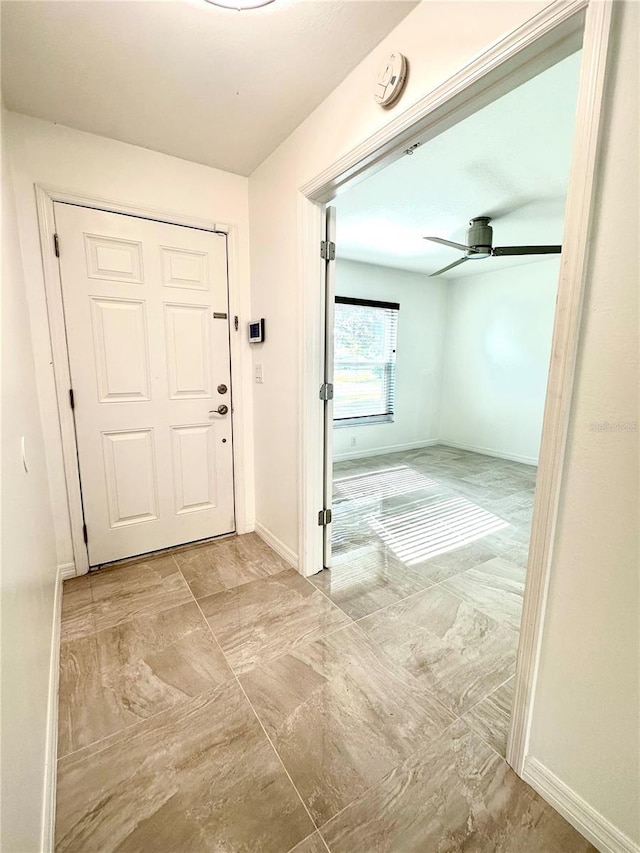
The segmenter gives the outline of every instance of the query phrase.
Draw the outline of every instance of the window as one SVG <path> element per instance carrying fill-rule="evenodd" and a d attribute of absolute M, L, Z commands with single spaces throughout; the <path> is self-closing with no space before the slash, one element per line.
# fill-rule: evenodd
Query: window
<path fill-rule="evenodd" d="M 336 296 L 334 334 L 334 422 L 336 426 L 357 425 L 393 421 L 395 398 L 397 322 L 399 304 Z"/>

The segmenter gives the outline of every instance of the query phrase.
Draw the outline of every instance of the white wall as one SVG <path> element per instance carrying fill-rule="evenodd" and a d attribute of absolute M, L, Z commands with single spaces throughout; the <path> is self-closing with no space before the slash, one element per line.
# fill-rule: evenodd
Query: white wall
<path fill-rule="evenodd" d="M 3 122 L 2 171 L 2 391 L 1 535 L 1 689 L 2 695 L 1 782 L 2 817 L 0 847 L 3 851 L 36 851 L 40 849 L 47 763 L 47 733 L 50 669 L 57 586 L 56 549 L 30 333 L 30 327 L 7 148 L 4 142 Z M 25 445 L 28 472 L 23 468 L 22 439 Z"/>
<path fill-rule="evenodd" d="M 558 257 L 499 270 L 490 268 L 491 260 L 477 263 L 480 273 L 447 281 L 448 299 L 443 372 L 440 438 L 443 443 L 498 455 L 532 464 L 537 464 L 546 390 L 560 261 Z"/>
<path fill-rule="evenodd" d="M 547 1 L 510 3 L 498 2 L 445 2 L 428 0 L 412 11 L 278 149 L 249 177 L 251 244 L 252 300 L 255 315 L 268 318 L 267 340 L 254 355 L 264 366 L 264 383 L 254 386 L 256 489 L 256 519 L 290 549 L 298 552 L 298 454 L 300 401 L 298 383 L 299 346 L 308 343 L 301 340 L 301 264 L 299 219 L 300 194 L 298 189 L 468 63 L 471 59 L 547 6 Z M 401 51 L 407 56 L 411 68 L 404 97 L 392 109 L 380 109 L 372 99 L 371 86 L 381 60 L 389 51 Z"/>
<path fill-rule="evenodd" d="M 34 191 L 36 183 L 99 198 L 159 211 L 237 225 L 239 246 L 237 260 L 241 329 L 250 317 L 249 301 L 248 182 L 245 178 L 123 143 L 13 113 L 7 113 L 8 137 L 13 159 L 15 191 L 27 293 L 32 329 L 38 391 L 45 427 L 45 442 L 51 488 L 59 565 L 65 565 L 73 561 L 54 384 Z M 245 493 L 248 529 L 253 527 L 253 486 L 252 403 L 250 371 L 246 368 L 241 389 L 234 388 L 237 401 L 240 392 L 244 410 L 245 428 L 241 437 L 246 471 L 241 484 Z M 243 343 L 241 349 L 244 366 L 250 365 L 248 345 Z"/>
<path fill-rule="evenodd" d="M 640 4 L 630 2 L 614 4 L 617 37 L 611 49 L 612 63 L 602 149 L 606 158 L 599 173 L 595 228 L 587 280 L 586 299 L 558 525 L 554 551 L 529 752 L 599 813 L 640 846 L 640 663 L 639 610 L 640 556 L 638 546 L 639 499 L 638 369 L 639 289 L 638 226 L 640 189 L 638 181 L 638 35 L 640 31 Z M 624 431 L 625 424 L 636 424 L 636 431 Z"/>
<path fill-rule="evenodd" d="M 336 262 L 336 295 L 400 303 L 396 363 L 396 402 L 394 422 L 353 427 L 336 427 L 333 431 L 334 459 L 338 460 L 368 454 L 387 452 L 415 447 L 438 438 L 442 357 L 445 313 L 446 283 L 440 280 L 431 280 L 425 275 L 340 259 Z M 357 446 L 351 446 L 351 437 L 356 438 Z"/>

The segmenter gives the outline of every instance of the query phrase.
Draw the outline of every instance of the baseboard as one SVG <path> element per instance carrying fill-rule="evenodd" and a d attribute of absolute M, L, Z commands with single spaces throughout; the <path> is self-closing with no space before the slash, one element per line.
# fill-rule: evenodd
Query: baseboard
<path fill-rule="evenodd" d="M 60 564 L 57 568 L 59 576 L 63 581 L 69 579 L 76 577 L 76 570 L 74 561 L 68 563 Z"/>
<path fill-rule="evenodd" d="M 538 458 L 523 456 L 515 454 L 504 453 L 499 451 L 483 447 L 442 439 L 436 443 L 442 446 L 457 449 L 464 450 L 480 454 L 503 459 L 533 466 L 538 466 Z"/>
<path fill-rule="evenodd" d="M 431 439 L 418 442 L 387 446 L 339 454 L 334 455 L 334 462 L 338 462 L 370 457 L 399 452 L 407 451 L 436 445 L 440 443 L 439 439 Z"/>
<path fill-rule="evenodd" d="M 334 462 L 338 462 L 371 457 L 387 454 L 412 450 L 436 445 L 458 449 L 529 465 L 538 466 L 538 458 L 506 453 L 483 447 L 453 441 L 438 439 L 430 439 L 423 441 L 375 448 L 338 454 L 334 454 Z"/>
<path fill-rule="evenodd" d="M 299 569 L 299 563 L 297 554 L 285 544 L 268 529 L 258 522 L 255 522 L 255 531 L 257 535 L 287 562 L 293 567 Z"/>
<path fill-rule="evenodd" d="M 46 754 L 42 824 L 42 837 L 41 850 L 45 853 L 50 853 L 54 850 L 55 830 L 57 761 L 58 713 L 59 676 L 60 644 L 62 607 L 62 583 L 70 564 L 57 567 L 52 623 L 47 720 L 46 745 Z M 75 565 L 73 571 L 70 577 L 75 577 Z"/>
<path fill-rule="evenodd" d="M 524 766 L 523 779 L 533 788 L 572 825 L 602 853 L 640 853 L 640 846 L 618 829 L 599 813 L 544 765 L 534 757 L 526 757 Z"/>

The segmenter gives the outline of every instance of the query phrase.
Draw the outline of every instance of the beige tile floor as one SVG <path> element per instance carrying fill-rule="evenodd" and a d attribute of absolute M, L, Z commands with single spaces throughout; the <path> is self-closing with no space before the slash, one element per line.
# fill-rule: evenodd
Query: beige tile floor
<path fill-rule="evenodd" d="M 502 755 L 508 726 L 517 634 L 517 607 L 533 482 L 532 471 L 434 447 L 431 455 L 374 460 L 336 473 L 353 478 L 342 529 L 338 511 L 336 567 L 307 581 L 290 568 L 253 533 L 148 559 L 65 582 L 63 601 L 56 846 L 57 851 L 247 851 L 283 853 L 393 853 L 465 851 L 580 853 L 594 849 L 509 769 Z M 510 524 L 480 539 L 426 559 L 407 558 L 404 542 L 388 534 L 398 513 L 427 509 L 455 493 Z M 438 482 L 424 493 L 419 476 L 407 494 L 380 482 L 373 501 L 364 475 L 403 465 Z"/>

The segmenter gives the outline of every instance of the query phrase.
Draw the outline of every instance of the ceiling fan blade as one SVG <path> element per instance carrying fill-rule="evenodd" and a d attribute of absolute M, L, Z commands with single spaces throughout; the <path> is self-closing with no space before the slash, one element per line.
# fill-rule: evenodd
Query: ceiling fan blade
<path fill-rule="evenodd" d="M 461 244 L 437 237 L 432 237 L 428 236 L 423 238 L 423 239 L 438 243 L 450 247 L 455 248 L 462 251 L 465 251 L 469 248 L 465 245 Z"/>
<path fill-rule="evenodd" d="M 494 247 L 492 251 L 492 256 L 534 255 L 541 254 L 556 254 L 560 253 L 562 249 L 562 245 L 539 245 L 537 246 L 520 246 Z"/>
<path fill-rule="evenodd" d="M 430 277 L 437 276 L 455 267 L 467 261 L 468 260 L 467 256 L 459 259 L 445 267 L 440 269 L 429 276 Z"/>

